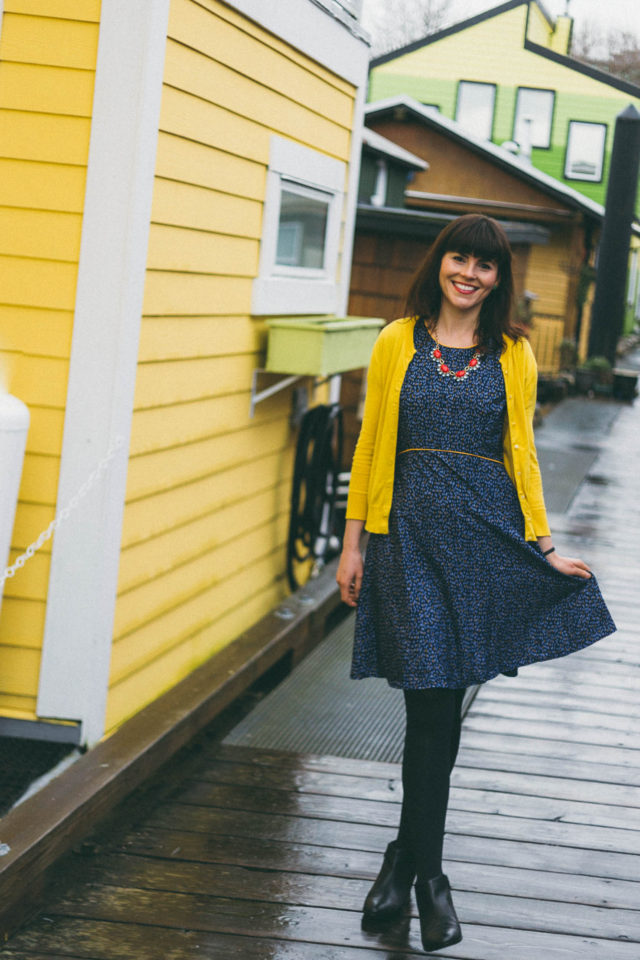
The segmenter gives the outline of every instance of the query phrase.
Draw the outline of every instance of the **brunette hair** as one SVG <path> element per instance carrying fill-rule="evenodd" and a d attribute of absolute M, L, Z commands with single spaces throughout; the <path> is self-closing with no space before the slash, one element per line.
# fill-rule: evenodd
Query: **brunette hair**
<path fill-rule="evenodd" d="M 453 220 L 439 234 L 428 251 L 424 260 L 413 280 L 406 302 L 406 315 L 424 320 L 431 331 L 435 326 L 441 306 L 442 294 L 439 279 L 441 262 L 445 253 L 452 252 L 479 257 L 495 262 L 498 269 L 498 285 L 482 303 L 478 324 L 479 347 L 483 350 L 489 349 L 492 341 L 503 349 L 503 333 L 515 340 L 527 335 L 525 328 L 513 320 L 514 288 L 512 270 L 512 251 L 507 237 L 502 227 L 493 219 L 484 215 L 467 214 Z"/>

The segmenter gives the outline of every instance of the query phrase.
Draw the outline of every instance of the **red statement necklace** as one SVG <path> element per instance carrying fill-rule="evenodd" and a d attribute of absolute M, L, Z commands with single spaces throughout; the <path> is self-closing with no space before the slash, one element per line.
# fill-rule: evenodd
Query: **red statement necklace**
<path fill-rule="evenodd" d="M 476 350 L 464 368 L 456 371 L 451 370 L 444 360 L 442 355 L 441 346 L 434 331 L 431 335 L 436 345 L 430 352 L 430 355 L 437 365 L 439 375 L 452 378 L 459 381 L 466 379 L 471 371 L 478 369 L 480 365 L 481 353 Z"/>

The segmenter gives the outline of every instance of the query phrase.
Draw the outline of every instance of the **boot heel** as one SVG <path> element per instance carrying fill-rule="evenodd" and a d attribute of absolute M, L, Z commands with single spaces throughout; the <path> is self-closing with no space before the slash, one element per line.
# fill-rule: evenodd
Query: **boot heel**
<path fill-rule="evenodd" d="M 462 933 L 452 900 L 450 887 L 448 879 L 443 873 L 429 880 L 416 883 L 415 888 L 420 921 L 422 943 L 425 951 L 430 952 L 458 943 L 462 938 Z"/>
<path fill-rule="evenodd" d="M 415 876 L 415 869 L 412 858 L 407 852 L 399 847 L 397 841 L 392 841 L 387 847 L 381 869 L 365 901 L 363 909 L 363 922 L 374 923 L 393 918 L 401 914 L 409 902 L 411 889 Z"/>

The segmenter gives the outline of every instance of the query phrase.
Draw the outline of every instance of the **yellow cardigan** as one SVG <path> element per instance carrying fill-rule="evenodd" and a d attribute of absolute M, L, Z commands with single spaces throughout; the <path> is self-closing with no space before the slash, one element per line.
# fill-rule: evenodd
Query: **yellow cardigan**
<path fill-rule="evenodd" d="M 396 450 L 400 393 L 407 368 L 415 352 L 413 337 L 415 318 L 394 321 L 383 328 L 374 346 L 369 368 L 363 421 L 353 460 L 346 517 L 364 521 L 366 530 L 375 533 L 388 533 L 388 521 L 392 498 Z M 540 472 L 534 441 L 533 424 L 537 384 L 537 366 L 530 344 L 526 339 L 513 340 L 505 335 L 505 348 L 500 357 L 505 385 L 507 412 L 503 434 L 504 465 L 518 493 L 525 523 L 525 539 L 532 540 L 550 534 L 544 502 Z"/>

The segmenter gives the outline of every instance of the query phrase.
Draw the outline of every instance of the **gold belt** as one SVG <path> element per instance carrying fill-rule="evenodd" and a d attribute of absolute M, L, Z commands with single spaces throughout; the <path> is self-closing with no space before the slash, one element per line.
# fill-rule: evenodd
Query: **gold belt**
<path fill-rule="evenodd" d="M 454 450 L 449 450 L 438 448 L 407 448 L 407 449 L 400 451 L 398 455 L 410 452 L 420 452 L 424 451 L 431 452 L 441 452 L 452 453 L 475 457 L 487 460 L 504 465 L 503 461 L 464 451 Z"/>

